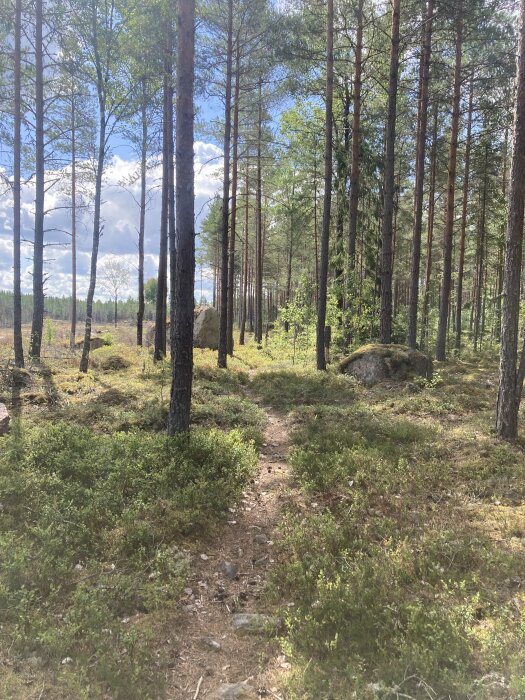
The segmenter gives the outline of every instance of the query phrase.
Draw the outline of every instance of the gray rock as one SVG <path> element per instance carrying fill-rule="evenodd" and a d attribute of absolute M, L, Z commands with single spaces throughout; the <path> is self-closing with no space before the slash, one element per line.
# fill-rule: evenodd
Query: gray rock
<path fill-rule="evenodd" d="M 90 337 L 90 351 L 98 349 L 104 346 L 105 344 L 104 340 L 100 337 Z M 79 350 L 83 349 L 84 339 L 75 342 L 75 348 Z"/>
<path fill-rule="evenodd" d="M 220 651 L 222 647 L 220 643 L 210 637 L 202 637 L 201 641 L 203 645 L 216 651 Z"/>
<path fill-rule="evenodd" d="M 219 339 L 219 314 L 212 306 L 200 306 L 195 308 L 194 313 L 194 339 L 193 343 L 194 347 L 201 348 L 218 349 Z"/>
<path fill-rule="evenodd" d="M 238 573 L 239 569 L 238 565 L 227 561 L 223 561 L 220 566 L 221 572 L 225 574 L 225 576 L 231 580 L 235 579 Z"/>
<path fill-rule="evenodd" d="M 219 337 L 219 315 L 215 308 L 208 306 L 197 306 L 194 310 L 194 339 L 193 343 L 194 347 L 201 348 L 218 349 Z M 155 325 L 148 327 L 145 333 L 145 344 L 149 347 L 154 344 L 155 334 Z M 166 334 L 168 339 L 170 332 L 170 321 L 166 321 Z"/>
<path fill-rule="evenodd" d="M 264 545 L 268 543 L 269 539 L 266 534 L 262 533 L 259 533 L 255 535 L 254 539 L 255 543 L 259 544 Z"/>
<path fill-rule="evenodd" d="M 3 403 L 0 403 L 0 435 L 3 435 L 9 432 L 10 426 L 10 417 L 6 407 Z"/>
<path fill-rule="evenodd" d="M 246 680 L 245 681 L 232 684 L 222 684 L 211 696 L 212 700 L 234 700 L 242 698 L 249 698 L 253 691 L 253 690 Z"/>
<path fill-rule="evenodd" d="M 393 344 L 389 345 L 372 344 L 361 347 L 341 362 L 339 368 L 342 373 L 350 374 L 367 386 L 372 386 L 381 381 L 390 379 L 403 381 L 415 376 L 422 376 L 428 379 L 432 379 L 433 367 L 431 358 L 420 351 L 411 349 L 406 346 Z"/>
<path fill-rule="evenodd" d="M 233 626 L 235 630 L 241 633 L 252 634 L 265 634 L 277 632 L 281 624 L 280 619 L 272 616 L 256 613 L 238 613 L 233 615 L 232 620 Z"/>

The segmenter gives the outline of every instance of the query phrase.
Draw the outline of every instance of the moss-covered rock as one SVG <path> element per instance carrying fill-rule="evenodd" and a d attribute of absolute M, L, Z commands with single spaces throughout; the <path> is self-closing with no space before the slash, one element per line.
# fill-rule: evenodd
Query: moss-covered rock
<path fill-rule="evenodd" d="M 414 350 L 402 345 L 369 344 L 361 347 L 341 362 L 339 367 L 341 372 L 353 375 L 357 379 L 366 385 L 371 386 L 383 380 L 396 380 L 403 381 L 417 375 L 428 379 L 432 379 L 433 367 L 431 358 L 418 350 Z"/>

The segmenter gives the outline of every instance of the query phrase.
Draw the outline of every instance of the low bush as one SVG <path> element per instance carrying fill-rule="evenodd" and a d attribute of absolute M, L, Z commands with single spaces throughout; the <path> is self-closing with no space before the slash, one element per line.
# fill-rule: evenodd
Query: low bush
<path fill-rule="evenodd" d="M 141 630 L 121 624 L 121 617 L 154 611 L 179 597 L 188 565 L 188 553 L 183 549 L 186 535 L 205 531 L 239 499 L 256 462 L 255 450 L 237 432 L 193 431 L 190 437 L 170 437 L 138 431 L 99 436 L 86 429 L 61 423 L 51 427 L 22 431 L 18 425 L 2 443 L 0 459 L 0 490 L 3 499 L 0 514 L 0 541 L 4 555 L 0 572 L 0 613 L 7 650 L 21 658 L 33 654 L 54 665 L 67 658 L 76 675 L 95 685 L 90 697 L 101 697 L 108 688 L 114 697 L 157 697 L 163 673 Z"/>

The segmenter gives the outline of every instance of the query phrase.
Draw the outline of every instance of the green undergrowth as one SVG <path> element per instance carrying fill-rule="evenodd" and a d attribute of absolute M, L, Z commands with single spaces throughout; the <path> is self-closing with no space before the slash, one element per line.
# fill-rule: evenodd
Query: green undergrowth
<path fill-rule="evenodd" d="M 280 410 L 290 410 L 295 407 L 306 405 L 321 405 L 325 403 L 336 404 L 347 404 L 353 401 L 355 397 L 355 380 L 351 377 L 331 372 L 324 374 L 311 369 L 290 368 L 276 371 L 260 371 L 254 378 L 252 382 L 252 389 L 265 402 Z"/>
<path fill-rule="evenodd" d="M 283 373 L 260 375 L 256 380 L 268 401 L 278 396 L 276 406 L 290 408 L 293 423 L 291 465 L 306 500 L 293 507 L 282 522 L 279 561 L 269 590 L 284 606 L 288 632 L 281 643 L 291 665 L 286 697 L 305 699 L 446 698 L 496 700 L 525 698 L 525 635 L 523 573 L 525 569 L 524 496 L 525 459 L 520 449 L 492 438 L 488 421 L 478 410 L 491 400 L 493 389 L 483 368 L 467 377 L 452 364 L 443 370 L 443 381 L 415 390 L 400 385 L 355 390 L 355 399 L 343 401 L 330 374 L 318 376 L 314 403 L 307 389 L 303 406 L 283 389 Z M 453 400 L 458 412 L 452 425 L 427 407 Z M 483 434 L 477 431 L 483 420 Z"/>
<path fill-rule="evenodd" d="M 227 433 L 214 429 L 194 429 L 190 438 L 136 431 L 106 435 L 73 425 L 59 424 L 29 430 L 16 424 L 11 436 L 0 440 L 1 546 L 0 585 L 1 651 L 4 664 L 10 671 L 0 683 L 0 697 L 33 697 L 30 687 L 24 694 L 19 688 L 45 683 L 47 697 L 88 698 L 154 698 L 162 696 L 165 662 L 154 638 L 150 622 L 157 615 L 164 617 L 179 599 L 190 564 L 193 539 L 205 535 L 239 499 L 256 463 L 256 449 L 236 430 Z"/>
<path fill-rule="evenodd" d="M 91 352 L 91 367 L 86 374 L 78 372 L 78 356 L 73 356 L 57 360 L 45 360 L 42 364 L 33 366 L 18 379 L 13 374 L 13 370 L 0 376 L 0 400 L 10 407 L 13 415 L 37 424 L 63 420 L 93 429 L 97 433 L 112 433 L 137 429 L 156 432 L 166 430 L 171 378 L 171 368 L 169 360 L 154 363 L 149 350 L 116 343 Z M 195 355 L 194 388 L 192 407 L 192 422 L 195 426 L 225 429 L 240 428 L 247 439 L 262 442 L 261 434 L 266 420 L 264 412 L 245 396 L 245 388 L 248 381 L 247 369 L 234 360 L 230 369 L 217 369 L 217 354 L 211 351 L 197 351 Z"/>

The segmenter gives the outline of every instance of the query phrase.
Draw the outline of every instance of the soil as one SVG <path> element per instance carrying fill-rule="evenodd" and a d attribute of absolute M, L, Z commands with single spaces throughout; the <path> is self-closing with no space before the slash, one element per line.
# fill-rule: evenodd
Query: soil
<path fill-rule="evenodd" d="M 230 518 L 198 556 L 192 579 L 186 584 L 182 628 L 178 634 L 178 653 L 168 685 L 168 699 L 230 697 L 217 694 L 222 685 L 246 682 L 249 687 L 240 698 L 284 698 L 278 689 L 278 677 L 288 666 L 276 640 L 267 635 L 246 635 L 235 631 L 232 624 L 232 615 L 239 612 L 273 614 L 263 593 L 270 571 L 275 564 L 273 544 L 277 535 L 276 528 L 285 504 L 293 492 L 288 464 L 289 437 L 285 418 L 266 406 L 262 406 L 267 415 L 267 425 L 258 464 L 258 471 L 238 508 L 230 512 Z M 223 571 L 225 562 L 239 568 L 233 579 Z M 219 649 L 212 647 L 210 640 L 221 645 Z"/>

